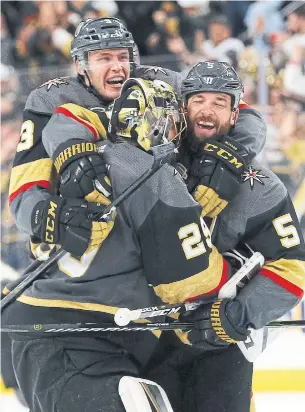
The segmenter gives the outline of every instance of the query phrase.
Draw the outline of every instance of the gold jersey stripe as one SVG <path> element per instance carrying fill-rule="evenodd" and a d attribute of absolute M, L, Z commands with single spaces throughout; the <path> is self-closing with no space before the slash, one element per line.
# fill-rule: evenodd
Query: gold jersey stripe
<path fill-rule="evenodd" d="M 44 299 L 22 295 L 16 300 L 26 304 L 33 306 L 47 307 L 60 308 L 65 308 L 82 310 L 89 311 L 94 311 L 106 313 L 114 315 L 119 308 L 100 304 L 86 302 L 82 302 L 70 301 L 58 299 Z"/>
<path fill-rule="evenodd" d="M 6 286 L 5 286 L 3 290 L 2 289 L 2 294 L 6 295 L 11 292 L 10 291 Z"/>
<path fill-rule="evenodd" d="M 161 284 L 153 288 L 155 292 L 162 300 L 164 302 L 171 304 L 180 303 L 185 301 L 192 297 L 208 293 L 217 287 L 221 281 L 223 269 L 223 258 L 213 245 L 213 247 L 209 257 L 208 268 L 200 272 L 185 279 L 167 284 Z"/>
<path fill-rule="evenodd" d="M 62 300 L 44 299 L 32 297 L 22 295 L 16 300 L 25 304 L 33 306 L 46 307 L 75 309 L 87 311 L 93 311 L 106 313 L 110 314 L 115 315 L 115 314 L 119 308 L 100 304 L 85 302 L 79 302 Z M 162 332 L 158 330 L 153 330 L 155 331 L 150 331 L 158 338 L 160 338 Z M 133 322 L 135 323 L 149 323 L 149 320 L 145 319 L 140 319 Z"/>
<path fill-rule="evenodd" d="M 296 260 L 292 259 L 291 260 L 285 259 L 279 259 L 279 260 L 266 263 L 263 267 L 264 268 L 271 271 L 284 279 L 302 289 L 305 289 L 305 261 Z"/>
<path fill-rule="evenodd" d="M 23 164 L 13 167 L 11 174 L 11 178 L 10 182 L 9 193 L 11 194 L 17 191 L 19 188 L 32 182 L 41 181 L 50 181 L 52 169 L 52 163 L 51 159 L 40 159 L 35 161 Z"/>
<path fill-rule="evenodd" d="M 78 105 L 70 103 L 59 106 L 69 111 L 72 115 L 88 125 L 90 127 L 96 129 L 97 133 L 102 139 L 106 139 L 107 138 L 107 134 L 106 130 L 99 117 L 96 113 Z"/>
<path fill-rule="evenodd" d="M 189 331 L 183 331 L 179 329 L 180 330 L 174 330 L 174 331 L 177 336 L 183 343 L 187 345 L 191 345 L 191 342 L 190 342 L 188 337 Z"/>

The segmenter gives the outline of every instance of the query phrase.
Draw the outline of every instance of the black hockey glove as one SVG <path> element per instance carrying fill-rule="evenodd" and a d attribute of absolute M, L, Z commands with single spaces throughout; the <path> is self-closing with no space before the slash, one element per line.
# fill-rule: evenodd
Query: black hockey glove
<path fill-rule="evenodd" d="M 108 222 L 100 221 L 93 221 L 93 214 L 103 212 L 105 207 L 100 204 L 91 203 L 78 199 L 65 199 L 58 196 L 50 196 L 48 200 L 42 201 L 37 204 L 32 213 L 31 223 L 33 234 L 44 242 L 51 244 L 60 244 L 66 251 L 80 257 L 84 252 L 88 252 L 103 242 L 111 231 L 114 224 L 114 215 Z"/>
<path fill-rule="evenodd" d="M 78 198 L 84 199 L 91 202 L 101 203 L 107 206 L 110 202 L 111 192 L 111 186 L 110 181 L 107 175 L 107 166 L 101 154 L 98 154 L 98 149 L 95 143 L 90 142 L 79 139 L 74 139 L 62 143 L 55 152 L 53 158 L 56 169 L 61 177 L 59 190 L 63 197 Z"/>
<path fill-rule="evenodd" d="M 214 139 L 206 141 L 196 154 L 190 169 L 187 184 L 189 192 L 192 193 L 196 201 L 203 207 L 202 216 L 207 216 L 212 218 L 218 215 L 236 195 L 238 192 L 241 181 L 241 175 L 246 171 L 246 163 L 248 155 L 245 149 L 238 143 L 226 137 L 222 137 L 219 142 Z"/>
<path fill-rule="evenodd" d="M 197 309 L 181 316 L 180 319 L 189 322 L 194 322 L 195 327 L 184 336 L 184 341 L 202 350 L 212 350 L 226 347 L 231 343 L 235 343 L 246 340 L 250 332 L 246 328 L 239 326 L 241 320 L 240 318 L 239 303 L 233 300 L 227 299 L 221 299 L 211 303 L 202 305 Z"/>

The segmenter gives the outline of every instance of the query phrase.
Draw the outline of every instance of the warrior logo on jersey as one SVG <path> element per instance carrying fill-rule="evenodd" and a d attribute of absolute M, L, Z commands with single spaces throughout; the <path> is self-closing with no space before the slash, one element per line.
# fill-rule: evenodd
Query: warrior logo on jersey
<path fill-rule="evenodd" d="M 241 176 L 244 179 L 243 182 L 249 181 L 250 183 L 251 189 L 253 189 L 254 185 L 254 181 L 258 181 L 260 183 L 264 185 L 264 182 L 260 179 L 264 178 L 268 178 L 268 176 L 266 176 L 260 173 L 262 171 L 260 170 L 256 170 L 251 166 L 249 166 L 248 170 L 244 172 Z"/>
<path fill-rule="evenodd" d="M 60 84 L 61 85 L 63 84 L 67 85 L 69 84 L 66 78 L 57 78 L 50 80 L 46 82 L 37 88 L 40 88 L 44 86 L 46 86 L 47 91 L 49 91 L 52 86 L 54 86 L 58 88 Z"/>

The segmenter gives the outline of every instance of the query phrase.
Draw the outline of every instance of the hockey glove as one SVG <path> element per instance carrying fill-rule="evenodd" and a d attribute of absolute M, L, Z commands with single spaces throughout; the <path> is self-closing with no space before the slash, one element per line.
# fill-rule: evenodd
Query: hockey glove
<path fill-rule="evenodd" d="M 202 216 L 207 216 L 212 218 L 218 215 L 238 193 L 242 173 L 246 171 L 246 159 L 248 155 L 246 151 L 242 146 L 226 137 L 224 137 L 219 141 L 212 139 L 204 143 L 203 147 L 197 153 L 190 170 L 187 184 L 189 190 L 193 195 L 196 201 L 203 207 Z"/>
<path fill-rule="evenodd" d="M 54 244 L 41 242 L 41 240 L 40 239 L 35 237 L 36 236 L 31 236 L 30 243 L 30 245 L 31 257 L 35 259 L 35 260 L 44 261 L 49 259 L 50 255 L 56 251 L 56 245 Z"/>
<path fill-rule="evenodd" d="M 93 248 L 101 244 L 108 236 L 114 224 L 114 216 L 108 221 L 92 221 L 93 214 L 103 212 L 105 207 L 99 204 L 91 203 L 78 199 L 66 199 L 56 196 L 51 196 L 48 200 L 39 202 L 35 207 L 32 213 L 31 223 L 33 234 L 44 242 L 51 244 L 59 244 L 67 251 L 77 256 L 81 256 L 86 252 L 90 252 Z"/>
<path fill-rule="evenodd" d="M 74 139 L 63 143 L 57 149 L 54 154 L 54 165 L 61 178 L 59 190 L 63 197 L 78 198 L 84 199 L 91 202 L 101 203 L 107 206 L 110 202 L 111 192 L 111 186 L 110 181 L 107 175 L 107 166 L 101 154 L 98 154 L 97 144 L 79 139 Z"/>
<path fill-rule="evenodd" d="M 240 318 L 239 303 L 233 300 L 227 299 L 219 300 L 212 303 L 202 305 L 196 310 L 181 316 L 182 321 L 194 322 L 195 327 L 191 331 L 187 332 L 182 336 L 182 340 L 186 343 L 190 344 L 202 350 L 212 350 L 226 347 L 231 343 L 235 343 L 246 340 L 250 332 L 245 328 L 240 325 Z"/>

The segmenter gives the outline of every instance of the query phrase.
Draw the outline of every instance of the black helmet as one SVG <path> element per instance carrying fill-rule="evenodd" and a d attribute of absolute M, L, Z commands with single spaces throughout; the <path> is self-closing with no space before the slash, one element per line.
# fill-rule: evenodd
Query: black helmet
<path fill-rule="evenodd" d="M 199 92 L 219 92 L 229 94 L 232 98 L 232 110 L 234 111 L 237 109 L 244 90 L 242 82 L 234 68 L 225 62 L 208 61 L 204 62 L 201 62 L 195 65 L 189 72 L 182 84 L 181 90 L 182 98 L 185 104 L 191 94 Z"/>
<path fill-rule="evenodd" d="M 80 22 L 75 32 L 75 36 L 71 45 L 71 54 L 74 59 L 80 61 L 87 61 L 87 55 L 89 51 L 101 49 L 105 49 L 128 48 L 131 62 L 134 62 L 134 47 L 135 43 L 132 35 L 118 18 L 101 18 L 89 19 Z"/>

